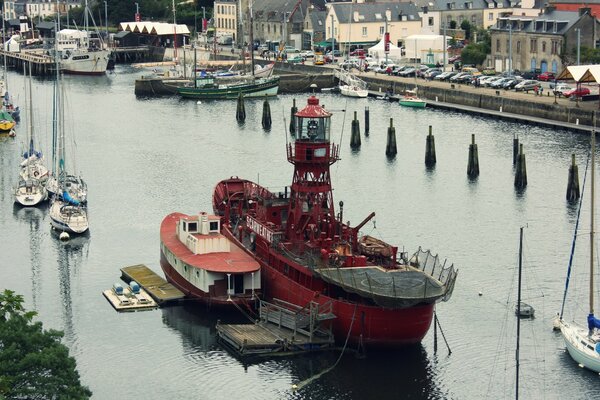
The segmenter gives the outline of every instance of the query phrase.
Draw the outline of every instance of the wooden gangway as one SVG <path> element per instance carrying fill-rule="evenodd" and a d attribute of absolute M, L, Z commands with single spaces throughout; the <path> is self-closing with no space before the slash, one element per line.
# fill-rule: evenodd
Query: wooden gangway
<path fill-rule="evenodd" d="M 331 304 L 320 305 L 315 302 L 311 302 L 304 307 L 300 307 L 278 300 L 272 303 L 260 300 L 260 320 L 253 324 L 225 324 L 217 323 L 216 329 L 218 338 L 241 356 L 258 355 L 279 352 L 296 353 L 320 350 L 331 348 L 335 343 L 331 328 L 326 326 L 326 322 L 337 318 L 331 311 Z"/>
<path fill-rule="evenodd" d="M 168 282 L 148 267 L 142 264 L 130 266 L 121 268 L 122 275 L 122 279 L 127 282 L 133 280 L 139 284 L 145 291 L 149 293 L 156 302 L 160 305 L 169 302 L 177 301 L 182 299 L 185 297 L 184 293 Z"/>

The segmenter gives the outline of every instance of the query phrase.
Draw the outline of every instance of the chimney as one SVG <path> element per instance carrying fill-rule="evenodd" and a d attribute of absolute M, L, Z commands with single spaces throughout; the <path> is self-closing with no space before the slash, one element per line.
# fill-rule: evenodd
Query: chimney
<path fill-rule="evenodd" d="M 585 14 L 591 15 L 591 8 L 589 7 L 580 7 L 579 10 L 579 15 L 580 17 L 584 15 Z"/>

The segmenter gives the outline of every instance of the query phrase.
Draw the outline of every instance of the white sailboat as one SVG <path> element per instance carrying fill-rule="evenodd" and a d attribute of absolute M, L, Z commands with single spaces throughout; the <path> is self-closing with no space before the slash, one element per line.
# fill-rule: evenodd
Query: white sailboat
<path fill-rule="evenodd" d="M 335 75 L 339 80 L 339 89 L 341 94 L 348 97 L 353 97 L 364 98 L 368 97 L 368 87 L 367 83 L 349 71 L 343 71 L 341 68 Z M 348 56 L 350 49 L 350 39 L 353 14 L 353 7 L 354 1 L 352 1 L 349 17 L 348 42 L 348 48 L 346 53 Z M 333 53 L 333 46 L 332 48 L 332 55 Z"/>
<path fill-rule="evenodd" d="M 57 32 L 56 38 L 57 44 L 57 50 L 61 53 L 60 68 L 64 73 L 90 75 L 100 75 L 105 74 L 111 55 L 111 51 L 104 48 L 104 44 L 100 38 L 92 38 L 89 30 L 88 15 L 90 11 L 86 0 L 84 11 L 84 29 L 63 29 Z"/>
<path fill-rule="evenodd" d="M 594 314 L 594 268 L 595 256 L 594 252 L 595 248 L 594 238 L 595 184 L 595 130 L 592 130 L 591 147 L 591 206 L 590 253 L 589 300 L 589 313 L 587 317 L 587 326 L 582 326 L 575 323 L 565 321 L 561 312 L 558 322 L 559 327 L 566 345 L 567 350 L 570 355 L 580 366 L 591 370 L 600 374 L 600 319 L 596 318 Z"/>
<path fill-rule="evenodd" d="M 73 175 L 67 174 L 68 166 L 66 158 L 65 132 L 64 121 L 64 95 L 60 81 L 60 72 L 58 66 L 58 59 L 56 59 L 56 65 L 57 63 L 54 96 L 54 106 L 53 137 L 56 138 L 57 147 L 56 156 L 56 162 L 54 166 L 54 175 L 56 178 L 57 189 L 51 201 L 50 213 L 51 225 L 56 229 L 62 232 L 81 234 L 89 230 L 87 207 L 87 203 L 78 199 L 73 197 L 70 192 L 70 185 L 68 177 Z"/>
<path fill-rule="evenodd" d="M 28 148 L 24 155 L 24 161 L 20 164 L 19 180 L 14 192 L 15 198 L 15 202 L 23 206 L 34 206 L 48 199 L 48 193 L 44 185 L 45 181 L 48 177 L 48 170 L 43 164 L 42 152 L 34 150 L 33 106 L 32 94 L 31 63 L 30 65 L 29 76 L 27 124 L 28 126 Z"/>

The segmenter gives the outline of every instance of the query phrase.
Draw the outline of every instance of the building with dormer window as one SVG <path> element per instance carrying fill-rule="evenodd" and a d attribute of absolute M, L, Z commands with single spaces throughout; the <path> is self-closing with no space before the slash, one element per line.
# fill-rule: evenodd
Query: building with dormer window
<path fill-rule="evenodd" d="M 33 20 L 42 19 L 56 15 L 58 9 L 62 15 L 69 10 L 76 7 L 81 7 L 83 0 L 62 0 L 57 4 L 56 0 L 5 0 L 3 3 L 3 14 L 5 19 L 16 19 L 22 16 L 26 16 Z"/>
<path fill-rule="evenodd" d="M 490 28 L 491 42 L 491 53 L 486 60 L 486 67 L 494 68 L 497 72 L 506 71 L 535 71 L 560 73 L 566 64 L 574 62 L 572 54 L 576 54 L 578 30 L 580 30 L 580 45 L 594 48 L 600 37 L 600 23 L 595 17 L 591 16 L 589 8 L 581 8 L 578 12 L 562 11 L 557 11 L 552 7 L 547 7 L 542 15 L 535 17 L 529 17 L 513 16 L 500 18 L 495 26 Z"/>
<path fill-rule="evenodd" d="M 342 4 L 334 3 L 330 5 L 325 24 L 325 34 L 328 39 L 333 37 L 338 44 L 341 51 L 346 51 L 355 47 L 369 47 L 378 43 L 383 38 L 386 31 L 390 33 L 390 41 L 395 45 L 402 47 L 407 36 L 421 33 L 421 19 L 418 8 L 412 3 L 398 3 L 382 2 L 380 3 L 364 3 Z"/>

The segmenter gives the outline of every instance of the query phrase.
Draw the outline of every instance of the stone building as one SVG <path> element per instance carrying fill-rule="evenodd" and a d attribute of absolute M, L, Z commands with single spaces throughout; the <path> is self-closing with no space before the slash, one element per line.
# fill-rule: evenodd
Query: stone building
<path fill-rule="evenodd" d="M 573 54 L 577 52 L 577 37 L 579 32 L 581 46 L 595 47 L 600 35 L 600 22 L 595 18 L 591 16 L 589 8 L 581 8 L 577 11 L 557 11 L 552 7 L 547 7 L 542 14 L 536 17 L 509 16 L 498 19 L 497 24 L 490 28 L 491 44 L 491 53 L 486 60 L 486 67 L 494 68 L 497 72 L 506 71 L 548 71 L 559 73 L 565 66 L 574 62 Z"/>
<path fill-rule="evenodd" d="M 3 14 L 5 19 L 15 19 L 21 16 L 26 16 L 34 20 L 41 19 L 56 15 L 57 11 L 57 6 L 62 15 L 69 9 L 83 6 L 83 0 L 62 0 L 57 4 L 56 0 L 5 0 L 3 3 Z"/>

